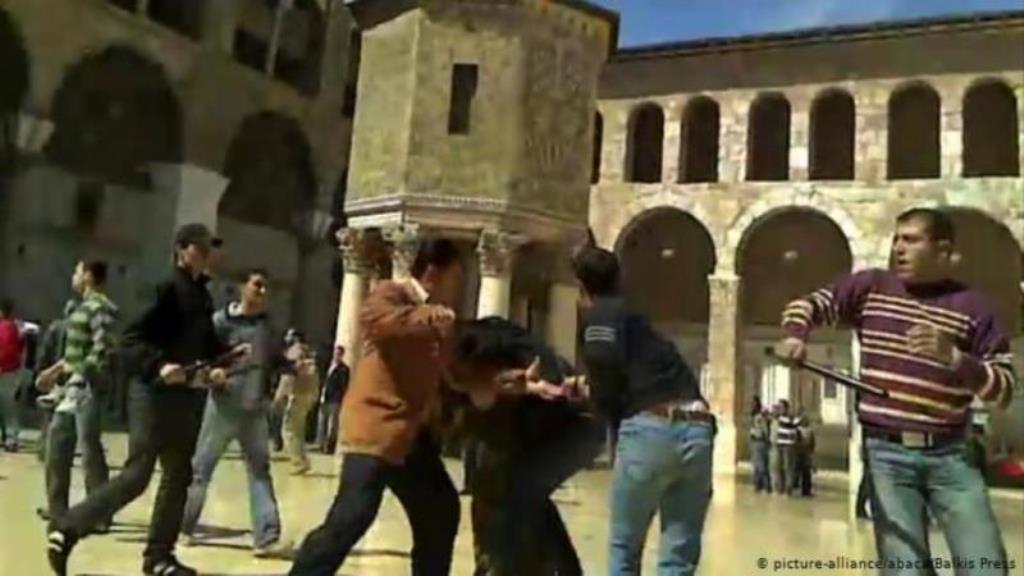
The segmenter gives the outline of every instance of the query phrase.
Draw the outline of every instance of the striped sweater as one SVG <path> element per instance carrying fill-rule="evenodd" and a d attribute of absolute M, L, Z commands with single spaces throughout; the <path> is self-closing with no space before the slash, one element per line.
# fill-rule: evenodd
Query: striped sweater
<path fill-rule="evenodd" d="M 118 308 L 103 293 L 93 291 L 88 293 L 83 300 L 71 309 L 66 319 L 63 358 L 69 372 L 73 378 L 82 379 L 96 385 L 108 367 L 109 357 L 113 344 L 113 330 L 118 314 Z"/>
<path fill-rule="evenodd" d="M 961 433 L 967 422 L 969 406 L 976 395 L 988 403 L 1007 400 L 1015 383 L 1008 337 L 996 324 L 994 316 L 979 293 L 953 281 L 947 281 L 932 286 L 910 289 L 893 273 L 877 269 L 855 273 L 788 305 L 783 314 L 783 327 L 787 335 L 805 340 L 815 327 L 841 324 L 853 326 L 861 342 L 861 379 L 889 390 L 889 398 L 863 395 L 858 406 L 860 422 L 889 430 L 949 434 Z M 911 353 L 906 332 L 919 323 L 929 323 L 951 338 L 962 354 L 962 361 L 954 368 L 925 356 Z"/>

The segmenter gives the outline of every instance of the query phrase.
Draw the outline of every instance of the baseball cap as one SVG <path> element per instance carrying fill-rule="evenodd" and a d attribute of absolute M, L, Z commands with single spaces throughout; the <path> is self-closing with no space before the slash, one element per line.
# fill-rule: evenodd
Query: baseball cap
<path fill-rule="evenodd" d="M 181 226 L 176 232 L 174 241 L 176 246 L 181 247 L 186 247 L 190 245 L 194 245 L 206 247 L 219 247 L 223 245 L 223 240 L 212 233 L 206 225 L 199 223 L 191 223 Z"/>

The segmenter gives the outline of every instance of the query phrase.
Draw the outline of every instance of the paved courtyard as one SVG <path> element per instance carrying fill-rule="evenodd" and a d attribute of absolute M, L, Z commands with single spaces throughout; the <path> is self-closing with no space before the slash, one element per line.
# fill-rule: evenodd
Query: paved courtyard
<path fill-rule="evenodd" d="M 748 478 L 742 475 L 737 479 L 719 477 L 705 536 L 701 576 L 754 576 L 760 574 L 873 574 L 866 570 L 773 569 L 775 561 L 848 558 L 853 561 L 875 558 L 869 523 L 849 521 L 847 501 L 839 479 L 828 479 L 814 500 L 754 495 Z M 248 506 L 245 472 L 237 456 L 230 456 L 217 472 L 202 523 L 216 527 L 215 538 L 196 547 L 179 547 L 179 557 L 209 575 L 278 575 L 287 573 L 287 563 L 255 560 L 249 553 Z M 43 523 L 36 518 L 35 508 L 44 502 L 43 471 L 32 454 L 0 455 L 0 574 L 7 576 L 43 576 L 48 574 L 43 551 Z M 611 475 L 604 469 L 581 474 L 555 495 L 590 576 L 605 574 L 608 515 L 606 499 Z M 145 525 L 155 490 L 151 490 L 116 517 L 117 524 L 110 535 L 84 540 L 72 558 L 72 575 L 108 576 L 138 574 Z M 312 476 L 291 478 L 283 462 L 274 463 L 276 485 L 288 536 L 298 539 L 321 520 L 338 484 L 335 458 L 317 456 Z M 348 576 L 407 575 L 408 550 L 412 541 L 399 504 L 388 495 L 379 519 L 340 574 Z M 1024 574 L 1024 499 L 1001 495 L 994 501 L 1008 548 L 1016 567 L 1010 574 Z M 468 499 L 463 499 L 463 522 L 457 544 L 454 576 L 469 576 L 472 572 L 471 536 L 468 521 Z M 645 560 L 645 574 L 656 574 L 657 526 L 651 532 Z M 124 459 L 124 435 L 107 435 L 112 463 Z M 949 557 L 940 533 L 934 534 L 938 557 Z M 81 477 L 76 469 L 73 500 L 82 494 Z M 460 482 L 460 466 L 453 460 L 449 467 L 455 481 Z M 757 566 L 761 557 L 768 562 L 766 570 Z"/>

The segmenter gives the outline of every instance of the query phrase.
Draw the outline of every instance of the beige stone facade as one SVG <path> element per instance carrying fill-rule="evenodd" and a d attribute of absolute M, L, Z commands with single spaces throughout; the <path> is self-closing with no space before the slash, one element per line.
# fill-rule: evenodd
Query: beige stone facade
<path fill-rule="evenodd" d="M 635 257 L 634 272 L 669 283 L 686 268 L 699 267 L 701 234 L 683 231 L 695 221 L 707 239 L 713 265 L 706 277 L 681 281 L 672 293 L 637 286 L 636 301 L 662 300 L 647 308 L 703 371 L 706 389 L 726 424 L 717 465 L 729 465 L 744 449 L 743 430 L 733 437 L 732 424 L 742 427 L 753 395 L 767 391 L 774 374 L 760 351 L 779 334 L 763 321 L 783 300 L 771 297 L 780 285 L 790 298 L 828 278 L 817 278 L 811 269 L 823 262 L 843 262 L 836 271 L 886 266 L 895 216 L 916 205 L 957 207 L 964 279 L 991 291 L 999 315 L 1022 349 L 1021 249 L 1024 244 L 1024 128 L 1024 63 L 1019 50 L 1005 51 L 1024 42 L 1024 14 L 997 18 L 814 32 L 621 51 L 608 65 L 602 78 L 600 172 L 591 191 L 590 223 L 600 244 Z M 940 103 L 931 128 L 936 134 L 938 172 L 927 178 L 891 178 L 890 148 L 915 139 L 894 134 L 895 95 L 908 86 L 936 94 Z M 1013 97 L 1012 113 L 1001 116 L 1004 126 L 988 137 L 989 146 L 1009 149 L 1013 161 L 997 175 L 979 177 L 965 169 L 967 131 L 979 112 L 965 110 L 972 90 L 985 84 Z M 814 132 L 828 133 L 827 118 L 814 125 L 815 99 L 835 92 L 852 99 L 852 173 L 842 179 L 812 177 Z M 717 103 L 716 177 L 710 182 L 685 183 L 686 131 L 696 121 L 687 114 L 688 104 L 699 98 Z M 789 104 L 774 145 L 783 147 L 776 154 L 785 160 L 783 177 L 766 179 L 751 175 L 755 102 L 767 95 Z M 787 386 L 781 397 L 803 395 L 803 406 L 818 416 L 835 411 L 824 433 L 826 460 L 837 465 L 845 461 L 846 413 L 846 398 L 822 400 L 818 383 Z M 1018 444 L 1024 429 L 1024 403 L 1018 401 L 1007 414 L 995 417 L 999 449 Z M 843 334 L 824 335 L 813 353 L 846 369 L 852 366 L 849 338 Z M 707 312 L 672 314 L 670 299 L 708 299 Z M 643 257 L 642 250 L 669 250 L 662 262 Z M 790 226 L 770 231 L 774 221 L 799 213 Z M 645 178 L 636 170 L 656 170 L 660 163 L 660 178 Z M 637 119 L 643 109 L 654 110 L 651 122 Z M 836 231 L 825 235 L 811 231 L 816 224 Z M 651 231 L 656 219 L 677 221 Z M 647 168 L 637 166 L 637 156 L 648 155 Z M 774 256 L 765 245 L 785 243 Z M 926 145 L 910 156 L 930 154 Z"/>
<path fill-rule="evenodd" d="M 343 215 L 331 207 L 347 165 L 351 120 L 343 112 L 350 93 L 349 65 L 353 23 L 341 2 L 288 1 L 276 12 L 257 0 L 203 2 L 152 0 L 5 0 L 0 8 L 20 46 L 29 75 L 26 93 L 12 116 L 18 160 L 1 204 L 0 291 L 16 299 L 23 315 L 42 320 L 57 316 L 67 295 L 67 277 L 76 257 L 104 257 L 113 264 L 112 292 L 129 318 L 146 299 L 150 285 L 167 271 L 171 230 L 180 222 L 196 219 L 218 227 L 232 249 L 225 255 L 225 281 L 231 281 L 248 266 L 266 267 L 274 277 L 274 309 L 280 322 L 296 324 L 318 340 L 328 339 L 335 326 L 322 314 L 323 301 L 333 301 L 336 253 L 327 241 L 327 229 Z M 260 164 L 270 165 L 282 177 L 266 178 Z M 91 138 L 93 144 L 78 145 L 77 138 Z M 83 220 L 81 207 L 96 213 Z M 290 148 L 309 152 L 289 156 Z"/>

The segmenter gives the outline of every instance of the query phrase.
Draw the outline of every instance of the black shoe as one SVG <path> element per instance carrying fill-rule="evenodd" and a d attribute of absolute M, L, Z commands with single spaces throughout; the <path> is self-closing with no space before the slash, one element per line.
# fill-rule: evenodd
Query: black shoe
<path fill-rule="evenodd" d="M 47 535 L 47 553 L 50 566 L 56 576 L 66 576 L 68 559 L 77 540 L 74 536 L 66 532 L 52 528 Z"/>
<path fill-rule="evenodd" d="M 51 519 L 47 509 L 43 507 L 36 507 L 36 515 L 42 520 L 47 522 Z"/>
<path fill-rule="evenodd" d="M 199 573 L 195 570 L 182 564 L 172 555 L 170 555 L 158 560 L 145 560 L 143 567 L 143 573 L 147 576 L 198 576 Z"/>

